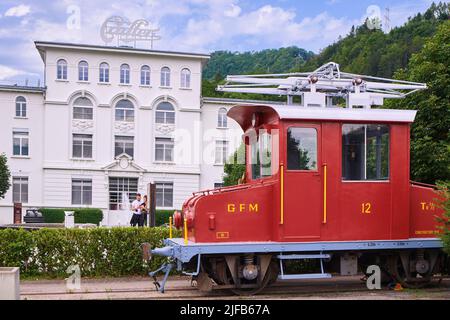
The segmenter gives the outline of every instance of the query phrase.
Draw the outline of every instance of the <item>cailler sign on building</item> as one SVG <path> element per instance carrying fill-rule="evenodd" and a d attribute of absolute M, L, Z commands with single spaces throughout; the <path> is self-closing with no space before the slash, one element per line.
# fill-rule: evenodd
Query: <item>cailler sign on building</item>
<path fill-rule="evenodd" d="M 155 33 L 159 32 L 159 28 L 155 28 L 147 27 L 151 25 L 147 20 L 141 19 L 131 22 L 127 19 L 119 16 L 112 16 L 104 21 L 101 27 L 100 32 L 101 37 L 105 44 L 111 43 L 116 37 L 118 46 L 120 42 L 133 43 L 135 47 L 137 41 L 149 41 L 153 50 L 153 42 L 161 39 L 161 37 Z"/>

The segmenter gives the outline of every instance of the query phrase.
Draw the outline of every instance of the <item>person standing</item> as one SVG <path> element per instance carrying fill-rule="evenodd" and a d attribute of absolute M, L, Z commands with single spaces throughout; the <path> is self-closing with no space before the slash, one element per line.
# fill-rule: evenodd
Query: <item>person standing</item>
<path fill-rule="evenodd" d="M 143 200 L 140 207 L 141 211 L 139 223 L 138 225 L 142 228 L 145 224 L 146 218 L 148 214 L 148 200 L 147 195 L 143 195 Z"/>
<path fill-rule="evenodd" d="M 131 226 L 133 227 L 140 224 L 139 223 L 141 218 L 141 194 L 139 193 L 136 194 L 136 199 L 132 202 L 131 207 L 133 214 L 130 223 Z"/>

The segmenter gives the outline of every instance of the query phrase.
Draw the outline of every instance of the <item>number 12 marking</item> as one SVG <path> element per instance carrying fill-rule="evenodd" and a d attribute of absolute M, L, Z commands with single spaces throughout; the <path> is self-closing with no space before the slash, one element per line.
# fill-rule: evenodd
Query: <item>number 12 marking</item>
<path fill-rule="evenodd" d="M 371 203 L 362 203 L 361 206 L 361 213 L 366 214 L 370 214 L 371 212 L 371 205 L 372 207 Z"/>

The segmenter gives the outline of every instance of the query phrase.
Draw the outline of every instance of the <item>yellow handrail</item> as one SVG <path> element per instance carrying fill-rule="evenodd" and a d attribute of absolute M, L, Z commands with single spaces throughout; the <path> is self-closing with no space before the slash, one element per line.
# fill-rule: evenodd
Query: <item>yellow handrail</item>
<path fill-rule="evenodd" d="M 187 218 L 184 218 L 184 244 L 187 245 L 188 243 L 188 235 L 187 222 Z"/>
<path fill-rule="evenodd" d="M 327 164 L 324 164 L 323 167 L 324 182 L 323 183 L 323 224 L 326 224 L 327 222 Z"/>
<path fill-rule="evenodd" d="M 173 219 L 171 215 L 169 218 L 169 238 L 172 239 L 172 219 Z"/>
<path fill-rule="evenodd" d="M 284 166 L 282 163 L 280 166 L 280 224 L 283 225 L 284 223 Z"/>

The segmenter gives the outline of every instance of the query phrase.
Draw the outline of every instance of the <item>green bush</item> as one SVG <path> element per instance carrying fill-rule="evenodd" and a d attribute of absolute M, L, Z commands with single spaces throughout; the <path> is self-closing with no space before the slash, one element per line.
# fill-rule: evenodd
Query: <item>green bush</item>
<path fill-rule="evenodd" d="M 172 216 L 175 210 L 156 210 L 156 214 L 155 221 L 156 226 L 161 226 L 169 223 L 169 217 Z"/>
<path fill-rule="evenodd" d="M 103 217 L 103 213 L 101 209 L 91 208 L 82 208 L 80 209 L 76 209 L 74 214 L 75 218 L 75 223 L 90 223 L 98 225 L 102 221 Z"/>
<path fill-rule="evenodd" d="M 93 208 L 41 208 L 39 211 L 41 212 L 44 218 L 44 223 L 64 223 L 65 215 L 64 211 L 74 211 L 75 223 L 90 223 L 98 225 L 103 218 L 103 214 L 101 209 Z"/>
<path fill-rule="evenodd" d="M 155 256 L 150 263 L 143 262 L 140 245 L 145 242 L 151 243 L 152 247 L 161 247 L 163 239 L 168 237 L 169 233 L 168 228 L 123 228 L 66 229 L 42 229 L 34 231 L 25 231 L 21 229 L 10 229 L 0 230 L 0 267 L 19 266 L 23 275 L 39 275 L 49 277 L 62 277 L 67 276 L 66 271 L 70 265 L 79 265 L 82 276 L 115 276 L 144 275 L 160 266 L 164 258 Z M 179 236 L 179 232 L 174 229 L 174 236 Z"/>
<path fill-rule="evenodd" d="M 443 217 L 438 219 L 441 224 L 442 231 L 441 234 L 441 238 L 443 242 L 444 246 L 444 251 L 450 255 L 450 182 L 446 182 L 448 183 L 443 183 L 439 184 L 439 207 L 443 209 Z"/>

